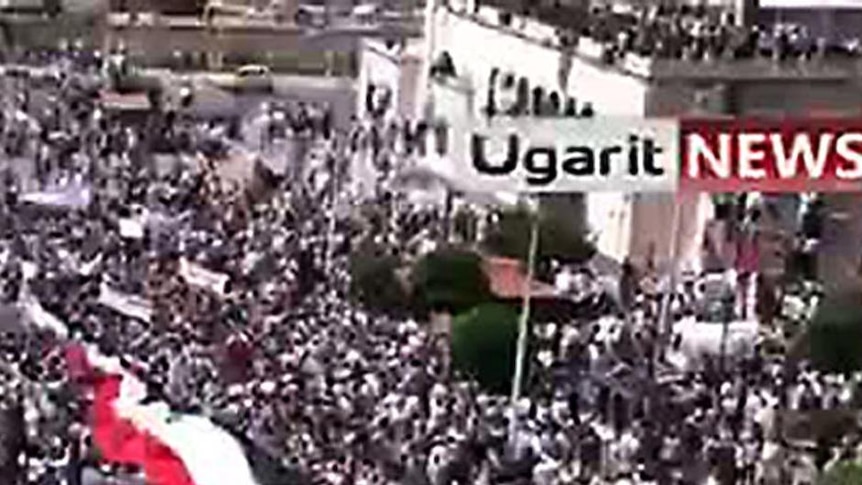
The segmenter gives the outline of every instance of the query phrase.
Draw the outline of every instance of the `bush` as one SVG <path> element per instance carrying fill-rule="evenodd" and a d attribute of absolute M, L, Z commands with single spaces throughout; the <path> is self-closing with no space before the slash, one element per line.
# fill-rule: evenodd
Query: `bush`
<path fill-rule="evenodd" d="M 417 264 L 413 276 L 414 285 L 413 290 L 414 302 L 418 311 L 423 314 L 432 311 L 445 311 L 455 314 L 465 311 L 481 303 L 489 301 L 491 294 L 488 279 L 483 270 L 481 257 L 474 252 L 455 248 L 443 248 L 425 255 Z"/>
<path fill-rule="evenodd" d="M 408 309 L 408 293 L 399 278 L 397 272 L 401 265 L 399 258 L 393 255 L 388 254 L 377 248 L 365 248 L 351 255 L 351 294 L 370 311 L 393 315 L 399 315 Z"/>
<path fill-rule="evenodd" d="M 862 354 L 858 350 L 858 344 L 862 339 L 862 295 L 853 292 L 844 294 L 829 296 L 823 299 L 819 304 L 809 328 L 809 355 L 814 365 L 819 369 L 826 372 L 849 373 L 862 369 Z"/>
<path fill-rule="evenodd" d="M 538 274 L 541 275 L 547 271 L 550 261 L 554 259 L 564 263 L 578 264 L 589 260 L 595 253 L 595 249 L 578 229 L 576 222 L 565 220 L 561 214 L 544 213 L 539 215 L 539 236 L 536 265 Z M 524 207 L 503 211 L 497 222 L 489 231 L 482 245 L 488 251 L 496 255 L 513 258 L 526 261 L 528 255 L 532 221 L 532 216 Z"/>
<path fill-rule="evenodd" d="M 837 464 L 826 472 L 818 482 L 818 485 L 862 485 L 862 465 L 855 462 L 845 461 Z"/>
<path fill-rule="evenodd" d="M 473 378 L 488 392 L 501 394 L 510 392 L 512 374 L 515 368 L 518 325 L 518 315 L 515 310 L 505 305 L 492 303 L 478 306 L 460 315 L 453 319 L 451 337 L 451 352 L 453 369 Z"/>

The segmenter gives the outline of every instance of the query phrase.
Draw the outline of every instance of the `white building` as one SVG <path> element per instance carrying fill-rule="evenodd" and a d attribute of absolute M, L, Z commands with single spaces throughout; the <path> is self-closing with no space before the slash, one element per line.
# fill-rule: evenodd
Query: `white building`
<path fill-rule="evenodd" d="M 425 37 L 432 53 L 422 56 L 415 46 L 394 49 L 387 62 L 369 42 L 361 51 L 360 72 L 393 90 L 394 108 L 402 116 L 422 114 L 427 59 L 438 59 L 444 52 L 451 58 L 456 77 L 429 82 L 435 114 L 443 118 L 481 116 L 492 70 L 527 81 L 531 87 L 541 86 L 546 93 L 556 92 L 561 99 L 574 98 L 580 106 L 590 102 L 597 116 L 674 117 L 693 113 L 743 115 L 760 114 L 857 113 L 862 105 L 862 92 L 857 83 L 860 64 L 852 60 L 823 60 L 806 63 L 777 64 L 768 59 L 749 59 L 698 61 L 647 58 L 631 54 L 612 65 L 602 60 L 602 46 L 582 36 L 576 47 L 563 47 L 556 29 L 527 18 L 504 15 L 497 9 L 463 4 L 442 6 L 426 19 Z M 704 221 L 712 209 L 707 196 L 690 196 L 676 200 L 673 194 L 589 194 L 588 219 L 597 235 L 599 249 L 617 260 L 629 255 L 636 261 L 651 257 L 657 265 L 666 261 L 675 240 L 679 256 L 693 263 L 699 259 Z M 360 84 L 360 101 L 365 86 Z"/>

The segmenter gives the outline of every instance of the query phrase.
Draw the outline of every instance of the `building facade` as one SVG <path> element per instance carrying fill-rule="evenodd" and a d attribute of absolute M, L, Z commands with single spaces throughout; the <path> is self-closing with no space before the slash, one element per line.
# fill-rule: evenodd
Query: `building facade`
<path fill-rule="evenodd" d="M 676 117 L 688 115 L 770 115 L 787 116 L 820 113 L 834 115 L 858 115 L 862 104 L 861 64 L 855 59 L 817 59 L 779 63 L 767 58 L 705 60 L 701 61 L 649 58 L 630 53 L 612 64 L 604 59 L 602 46 L 582 36 L 575 47 L 564 46 L 557 29 L 486 6 L 463 5 L 439 6 L 425 33 L 433 47 L 421 62 L 428 63 L 444 54 L 451 60 L 455 75 L 444 80 L 432 80 L 426 90 L 421 75 L 405 81 L 402 70 L 389 84 L 421 94 L 429 92 L 437 115 L 444 117 L 480 117 L 494 72 L 541 87 L 547 93 L 557 93 L 559 99 L 572 99 L 579 106 L 590 105 L 597 116 Z M 674 254 L 694 267 L 699 263 L 704 225 L 712 213 L 710 197 L 703 195 L 680 199 L 670 194 L 589 194 L 587 205 L 588 217 L 600 250 L 618 260 L 630 255 L 636 262 L 651 259 L 659 266 Z M 777 226 L 788 226 L 789 221 L 773 221 Z M 400 114 L 409 115 L 406 103 Z M 423 99 L 409 106 L 423 106 Z M 767 253 L 778 252 L 777 248 L 767 248 Z"/>

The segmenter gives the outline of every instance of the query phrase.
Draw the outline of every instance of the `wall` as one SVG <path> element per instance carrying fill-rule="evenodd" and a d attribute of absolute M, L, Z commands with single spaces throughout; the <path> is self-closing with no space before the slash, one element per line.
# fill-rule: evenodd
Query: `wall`
<path fill-rule="evenodd" d="M 366 115 L 365 97 L 369 83 L 390 87 L 393 94 L 393 107 L 398 116 L 409 118 L 413 118 L 418 101 L 417 90 L 422 62 L 412 51 L 398 46 L 387 48 L 385 43 L 375 40 L 366 39 L 360 43 L 358 83 L 359 91 L 357 113 L 361 116 Z"/>
<path fill-rule="evenodd" d="M 370 40 L 361 41 L 359 57 L 357 112 L 360 117 L 367 116 L 366 97 L 369 84 L 388 86 L 393 90 L 397 90 L 401 74 L 401 68 L 397 52 L 396 50 L 387 51 L 382 43 Z"/>
<path fill-rule="evenodd" d="M 475 94 L 472 105 L 474 115 L 478 115 L 485 103 L 489 75 L 492 68 L 499 68 L 502 73 L 511 72 L 518 77 L 526 77 L 532 86 L 541 86 L 548 90 L 556 90 L 562 95 L 574 97 L 580 102 L 589 101 L 600 116 L 643 116 L 646 112 L 647 86 L 645 81 L 526 38 L 518 32 L 519 18 L 513 21 L 514 28 L 504 28 L 498 25 L 493 12 L 480 12 L 483 21 L 446 11 L 437 14 L 435 52 L 447 51 L 452 58 L 457 74 L 468 79 L 459 81 Z M 572 224 L 583 224 L 584 218 L 599 237 L 596 242 L 599 250 L 619 260 L 629 253 L 632 242 L 632 199 L 619 193 L 587 194 L 586 208 L 587 214 L 573 214 Z M 457 89 L 438 88 L 435 101 L 438 113 L 447 114 L 455 110 L 462 114 L 469 101 L 456 101 Z M 529 25 L 521 31 L 541 31 L 540 27 Z M 482 46 L 495 46 L 491 50 Z"/>
<path fill-rule="evenodd" d="M 700 260 L 703 235 L 707 220 L 712 216 L 712 204 L 708 194 L 636 194 L 632 205 L 629 230 L 632 236 L 628 247 L 629 254 L 635 263 L 643 264 L 651 254 L 654 258 L 654 263 L 659 267 L 667 267 L 671 255 L 675 253 L 681 270 L 700 268 Z"/>
<path fill-rule="evenodd" d="M 734 88 L 734 103 L 740 108 L 742 113 L 769 112 L 787 114 L 807 115 L 817 111 L 828 111 L 836 114 L 843 113 L 859 115 L 862 108 L 862 88 L 858 82 L 847 81 L 845 82 L 815 82 L 797 83 L 793 82 L 753 83 L 738 86 Z"/>
<path fill-rule="evenodd" d="M 525 38 L 517 28 L 504 28 L 491 20 L 486 22 L 444 10 L 438 16 L 436 31 L 436 52 L 447 51 L 451 55 L 458 74 L 471 78 L 478 92 L 487 92 L 489 75 L 492 68 L 499 68 L 503 73 L 512 72 L 518 77 L 525 77 L 529 79 L 531 86 L 539 86 L 592 103 L 598 113 L 608 115 L 644 115 L 646 86 L 643 81 L 584 59 L 568 55 L 558 49 L 544 45 L 537 41 Z M 514 19 L 513 25 L 518 26 L 520 20 Z M 494 18 L 488 13 L 481 18 Z M 482 46 L 494 46 L 493 50 Z"/>

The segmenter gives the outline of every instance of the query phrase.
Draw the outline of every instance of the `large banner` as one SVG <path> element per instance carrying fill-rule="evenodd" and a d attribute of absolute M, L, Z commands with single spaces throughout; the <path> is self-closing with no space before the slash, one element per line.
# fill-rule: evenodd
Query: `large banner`
<path fill-rule="evenodd" d="M 50 208 L 74 210 L 75 209 L 83 209 L 89 206 L 92 198 L 92 192 L 89 186 L 73 184 L 66 186 L 53 188 L 42 191 L 32 192 L 21 195 L 21 201 L 44 207 Z"/>

